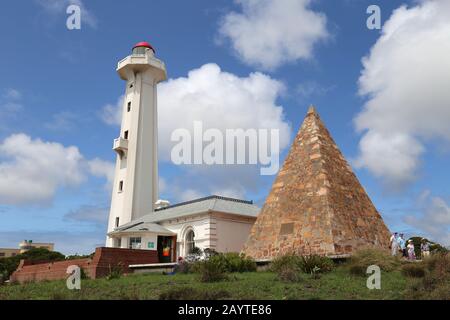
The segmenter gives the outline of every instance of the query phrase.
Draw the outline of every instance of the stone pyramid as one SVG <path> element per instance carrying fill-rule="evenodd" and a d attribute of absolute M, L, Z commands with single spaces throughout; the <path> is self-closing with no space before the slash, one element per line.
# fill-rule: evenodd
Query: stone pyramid
<path fill-rule="evenodd" d="M 390 233 L 384 222 L 324 125 L 315 109 L 311 105 L 282 168 L 278 174 L 262 209 L 252 229 L 244 249 L 245 254 L 256 259 L 270 259 L 286 253 L 295 253 L 304 255 L 315 254 L 337 257 L 347 256 L 357 249 L 364 247 L 388 248 Z"/>

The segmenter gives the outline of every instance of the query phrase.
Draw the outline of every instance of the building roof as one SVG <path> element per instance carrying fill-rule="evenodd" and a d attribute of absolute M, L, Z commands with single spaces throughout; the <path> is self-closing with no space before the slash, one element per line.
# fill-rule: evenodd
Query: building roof
<path fill-rule="evenodd" d="M 154 224 L 170 232 L 170 231 L 156 224 L 163 221 L 214 211 L 234 215 L 256 218 L 260 210 L 261 209 L 249 201 L 213 195 L 211 196 L 189 201 L 158 209 L 154 212 L 148 214 L 144 216 L 119 227 L 114 231 L 129 231 L 134 226 L 138 227 L 144 224 Z"/>
<path fill-rule="evenodd" d="M 144 47 L 149 48 L 155 52 L 155 50 L 150 43 L 149 43 L 145 41 L 141 41 L 143 42 L 139 42 L 133 46 L 133 49 L 137 47 Z"/>
<path fill-rule="evenodd" d="M 140 221 L 134 223 L 132 222 L 118 228 L 112 232 L 110 233 L 112 234 L 116 233 L 131 232 L 135 233 L 138 232 L 150 232 L 162 234 L 172 235 L 175 234 L 171 231 L 167 229 L 156 223 L 152 223 Z"/>

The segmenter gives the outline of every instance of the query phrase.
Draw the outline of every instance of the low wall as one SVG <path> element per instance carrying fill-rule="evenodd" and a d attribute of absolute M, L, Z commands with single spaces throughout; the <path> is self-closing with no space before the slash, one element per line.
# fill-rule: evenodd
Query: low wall
<path fill-rule="evenodd" d="M 17 282 L 21 283 L 25 282 L 49 280 L 56 280 L 68 278 L 67 268 L 72 265 L 76 265 L 83 269 L 85 273 L 89 278 L 94 279 L 107 276 L 113 268 L 120 268 L 124 274 L 133 272 L 128 266 L 132 264 L 146 264 L 159 262 L 157 252 L 152 250 L 144 250 L 100 247 L 96 249 L 94 256 L 90 258 L 49 262 L 33 262 L 22 260 L 17 269 L 11 276 L 11 282 Z"/>

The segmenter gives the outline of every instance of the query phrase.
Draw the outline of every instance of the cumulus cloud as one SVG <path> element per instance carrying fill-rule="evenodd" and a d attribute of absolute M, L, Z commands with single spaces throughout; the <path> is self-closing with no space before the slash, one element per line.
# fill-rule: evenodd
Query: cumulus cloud
<path fill-rule="evenodd" d="M 83 168 L 82 163 L 83 158 L 77 147 L 73 146 L 66 147 L 61 144 L 53 142 L 46 142 L 39 139 L 32 139 L 28 136 L 24 134 L 13 134 L 5 139 L 0 145 L 0 203 L 10 205 L 36 203 L 45 203 L 52 199 L 58 187 L 74 187 L 80 185 L 86 178 Z"/>
<path fill-rule="evenodd" d="M 262 73 L 256 72 L 246 77 L 239 77 L 233 74 L 221 70 L 217 64 L 210 63 L 189 71 L 188 76 L 169 80 L 158 85 L 158 119 L 160 158 L 166 161 L 170 159 L 170 152 L 175 143 L 169 140 L 173 131 L 180 128 L 188 129 L 193 136 L 193 121 L 202 121 L 204 130 L 211 128 L 219 129 L 225 136 L 225 129 L 246 129 L 255 128 L 280 129 L 280 148 L 284 148 L 288 145 L 290 137 L 290 125 L 285 121 L 282 107 L 275 102 L 284 92 L 284 84 Z M 116 104 L 108 104 L 102 108 L 100 116 L 105 123 L 117 126 L 121 124 L 123 101 L 123 96 L 120 96 Z"/>
<path fill-rule="evenodd" d="M 101 110 L 100 116 L 103 121 L 107 124 L 112 125 L 116 125 L 121 126 L 122 111 L 124 96 L 122 96 L 124 95 L 120 96 L 115 104 L 106 104 Z"/>
<path fill-rule="evenodd" d="M 363 69 L 359 81 L 359 93 L 368 98 L 363 110 L 355 119 L 356 129 L 364 133 L 359 143 L 360 153 L 356 162 L 357 166 L 366 168 L 381 178 L 390 186 L 397 188 L 403 187 L 415 179 L 419 170 L 421 156 L 425 150 L 425 143 L 431 139 L 437 138 L 444 143 L 450 142 L 450 92 L 447 87 L 450 82 L 450 42 L 448 38 L 450 31 L 450 2 L 445 0 L 430 0 L 421 2 L 410 8 L 403 6 L 395 10 L 383 27 L 380 37 L 372 48 L 369 55 L 363 58 Z"/>
<path fill-rule="evenodd" d="M 282 83 L 264 74 L 257 72 L 245 77 L 239 77 L 235 75 L 221 70 L 217 64 L 211 63 L 190 71 L 188 76 L 170 80 L 158 86 L 159 140 L 162 159 L 169 160 L 170 152 L 175 143 L 170 141 L 171 134 L 175 129 L 182 128 L 188 129 L 193 137 L 193 121 L 202 121 L 204 129 L 211 128 L 219 129 L 225 136 L 225 130 L 239 128 L 246 129 L 257 128 L 280 129 L 280 149 L 288 146 L 290 135 L 290 125 L 285 121 L 282 107 L 275 102 L 283 92 L 284 88 Z"/>
<path fill-rule="evenodd" d="M 408 224 L 418 229 L 425 236 L 432 240 L 447 246 L 450 246 L 450 207 L 445 200 L 440 197 L 432 196 L 429 191 L 424 191 L 419 198 L 418 205 L 421 211 L 419 215 L 406 215 L 403 220 Z"/>
<path fill-rule="evenodd" d="M 278 105 L 276 101 L 283 94 L 284 88 L 282 83 L 264 74 L 258 72 L 250 74 L 246 77 L 240 77 L 224 71 L 216 64 L 210 63 L 190 71 L 187 76 L 169 80 L 158 85 L 159 151 L 159 157 L 160 161 L 170 162 L 171 151 L 176 142 L 171 141 L 172 132 L 177 129 L 186 128 L 193 137 L 193 121 L 202 121 L 204 131 L 209 128 L 218 129 L 225 137 L 226 129 L 278 129 L 280 137 L 280 151 L 289 145 L 291 129 L 284 117 L 282 106 Z M 183 166 L 185 179 L 178 183 L 172 180 L 167 189 L 179 200 L 214 193 L 239 196 L 243 195 L 243 190 L 254 189 L 260 179 L 259 172 L 255 166 L 245 166 L 206 165 L 202 166 Z M 109 124 L 120 125 L 121 119 L 122 102 L 121 97 L 116 105 L 108 105 L 103 108 L 102 119 Z M 193 187 L 192 182 L 188 188 L 187 181 L 195 181 L 197 188 Z M 180 191 L 176 191 L 175 184 L 178 184 Z"/>
<path fill-rule="evenodd" d="M 314 11 L 310 7 L 313 1 L 309 0 L 235 0 L 242 8 L 242 12 L 231 12 L 224 16 L 221 22 L 219 31 L 220 39 L 229 39 L 233 50 L 245 63 L 265 69 L 274 69 L 285 63 L 293 62 L 300 59 L 308 59 L 312 56 L 314 47 L 317 43 L 330 37 L 326 27 L 326 16 L 322 13 Z"/>
<path fill-rule="evenodd" d="M 108 188 L 112 188 L 112 186 L 114 179 L 114 172 L 115 164 L 112 162 L 103 160 L 98 158 L 94 158 L 94 159 L 88 161 L 88 169 L 90 173 L 94 176 L 99 177 L 105 177 L 107 181 L 107 184 Z"/>

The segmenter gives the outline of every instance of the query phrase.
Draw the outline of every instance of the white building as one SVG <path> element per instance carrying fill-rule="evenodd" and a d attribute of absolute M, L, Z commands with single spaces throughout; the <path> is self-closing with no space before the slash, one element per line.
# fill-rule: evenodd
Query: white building
<path fill-rule="evenodd" d="M 202 249 L 210 248 L 220 252 L 237 252 L 241 251 L 259 211 L 258 207 L 247 201 L 217 196 L 202 198 L 170 206 L 166 201 L 158 200 L 157 121 L 157 83 L 166 80 L 166 72 L 164 63 L 155 57 L 155 51 L 148 42 L 140 42 L 133 47 L 132 54 L 120 61 L 117 68 L 120 77 L 126 81 L 120 136 L 114 140 L 113 148 L 117 155 L 106 246 L 137 249 L 154 250 L 158 251 L 160 262 L 175 261 L 177 256 L 186 256 L 195 247 Z"/>

